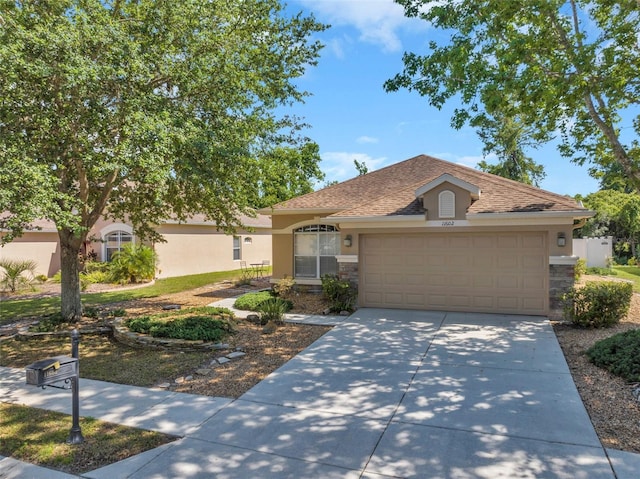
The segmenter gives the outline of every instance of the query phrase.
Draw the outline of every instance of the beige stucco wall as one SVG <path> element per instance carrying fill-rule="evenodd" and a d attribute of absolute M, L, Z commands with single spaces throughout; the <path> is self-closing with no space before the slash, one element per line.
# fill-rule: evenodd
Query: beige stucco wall
<path fill-rule="evenodd" d="M 156 230 L 166 238 L 166 243 L 158 243 L 154 245 L 159 258 L 158 278 L 240 269 L 240 261 L 246 261 L 247 265 L 267 260 L 272 262 L 272 243 L 270 230 L 260 228 L 253 231 L 239 230 L 238 235 L 241 239 L 241 260 L 233 261 L 233 237 L 218 231 L 213 226 L 193 225 L 164 225 Z M 33 259 L 38 263 L 37 274 L 53 275 L 60 270 L 60 253 L 57 232 L 30 232 L 0 248 L 0 258 Z M 131 226 L 100 220 L 91 231 L 87 238 L 95 240 L 87 242 L 87 250 L 96 252 L 98 261 L 103 260 L 104 246 L 100 240 L 104 235 L 105 231 L 109 232 L 121 229 L 131 232 Z M 250 242 L 244 240 L 250 237 Z"/>
<path fill-rule="evenodd" d="M 502 226 L 474 226 L 439 228 L 429 227 L 381 228 L 357 228 L 348 223 L 338 225 L 343 240 L 349 234 L 352 238 L 352 247 L 347 247 L 341 242 L 341 255 L 359 255 L 359 239 L 361 234 L 388 233 L 423 233 L 464 232 L 534 231 L 547 231 L 548 236 L 549 256 L 572 256 L 572 246 L 573 220 L 569 218 L 564 220 L 565 224 L 551 225 L 520 225 L 506 224 Z M 277 280 L 286 276 L 293 277 L 293 229 L 305 224 L 318 223 L 324 223 L 323 218 L 316 215 L 284 215 L 273 217 L 274 230 L 279 230 L 273 237 L 273 279 Z M 435 204 L 429 203 L 437 215 L 437 196 L 439 192 L 446 189 L 455 190 L 457 196 L 456 205 L 456 214 L 459 214 L 458 210 L 464 202 L 457 199 L 465 195 L 458 196 L 458 191 L 468 195 L 467 191 L 446 183 L 433 190 L 436 198 Z M 563 233 L 565 237 L 565 247 L 557 246 L 557 239 L 558 233 Z"/>
<path fill-rule="evenodd" d="M 423 198 L 423 205 L 427 212 L 427 219 L 432 220 L 439 219 L 439 194 L 443 191 L 447 190 L 452 191 L 455 195 L 455 219 L 465 219 L 467 210 L 471 203 L 471 197 L 470 192 L 448 182 L 446 182 L 428 191 Z"/>
<path fill-rule="evenodd" d="M 245 261 L 248 265 L 266 260 L 271 261 L 272 242 L 270 233 L 264 230 L 252 232 L 240 231 L 236 235 L 240 237 L 241 251 L 241 260 L 233 260 L 233 236 L 222 233 L 210 226 L 184 225 L 165 225 L 156 230 L 163 235 L 166 242 L 154 244 L 159 259 L 157 277 L 162 278 L 221 271 L 240 269 L 240 261 Z"/>
<path fill-rule="evenodd" d="M 36 275 L 44 274 L 50 277 L 56 273 L 60 268 L 60 259 L 58 239 L 58 234 L 54 232 L 27 232 L 22 236 L 5 245 L 0 248 L 0 258 L 16 259 L 20 260 L 25 259 L 35 260 L 37 264 Z"/>

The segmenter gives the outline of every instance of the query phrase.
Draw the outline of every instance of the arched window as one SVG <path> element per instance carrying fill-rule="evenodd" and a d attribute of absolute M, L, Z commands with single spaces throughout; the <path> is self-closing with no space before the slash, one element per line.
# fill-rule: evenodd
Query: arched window
<path fill-rule="evenodd" d="M 294 231 L 294 277 L 301 278 L 309 278 L 318 279 L 327 274 L 337 274 L 338 266 L 336 255 L 340 255 L 340 233 L 334 226 L 330 225 L 317 224 L 315 225 L 310 225 L 299 228 Z"/>
<path fill-rule="evenodd" d="M 439 218 L 455 218 L 455 194 L 449 190 L 445 190 L 439 193 Z"/>
<path fill-rule="evenodd" d="M 133 235 L 128 232 L 119 230 L 106 234 L 104 237 L 104 253 L 103 261 L 111 261 L 114 253 L 121 250 L 125 245 L 133 242 Z"/>

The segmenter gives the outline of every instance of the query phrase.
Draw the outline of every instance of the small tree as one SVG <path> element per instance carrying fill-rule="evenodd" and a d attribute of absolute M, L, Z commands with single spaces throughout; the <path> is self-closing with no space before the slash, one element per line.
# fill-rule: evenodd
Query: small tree
<path fill-rule="evenodd" d="M 15 292 L 23 287 L 30 287 L 35 277 L 35 271 L 37 267 L 37 263 L 32 260 L 22 260 L 2 259 L 0 262 L 0 267 L 3 271 L 0 277 L 0 284 L 2 284 L 3 288 L 13 292 Z"/>

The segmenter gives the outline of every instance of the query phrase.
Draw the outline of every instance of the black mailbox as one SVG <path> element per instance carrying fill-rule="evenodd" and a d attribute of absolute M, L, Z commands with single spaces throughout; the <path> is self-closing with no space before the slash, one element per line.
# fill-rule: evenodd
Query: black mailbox
<path fill-rule="evenodd" d="M 37 361 L 26 367 L 26 383 L 30 385 L 43 386 L 73 378 L 77 378 L 79 369 L 78 366 L 78 359 L 66 356 L 57 356 Z"/>

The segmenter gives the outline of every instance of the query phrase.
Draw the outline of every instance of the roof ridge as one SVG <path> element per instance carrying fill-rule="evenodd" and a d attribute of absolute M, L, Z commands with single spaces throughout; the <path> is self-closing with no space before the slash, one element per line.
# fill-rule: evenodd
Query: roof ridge
<path fill-rule="evenodd" d="M 550 195 L 566 201 L 575 201 L 572 196 L 563 195 L 538 187 L 515 180 L 497 175 L 456 163 L 450 163 L 456 167 L 465 169 L 471 174 L 475 176 L 482 177 L 493 184 L 508 184 L 512 187 L 523 188 L 527 190 L 532 194 L 539 198 Z M 435 159 L 439 161 L 446 161 L 444 160 Z"/>

